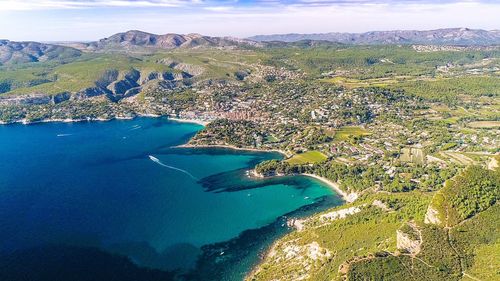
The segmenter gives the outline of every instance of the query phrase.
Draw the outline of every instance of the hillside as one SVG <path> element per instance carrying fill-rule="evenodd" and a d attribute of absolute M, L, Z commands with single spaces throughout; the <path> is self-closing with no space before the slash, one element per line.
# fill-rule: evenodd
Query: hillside
<path fill-rule="evenodd" d="M 500 214 L 499 205 L 494 201 L 500 199 L 498 191 L 500 186 L 494 175 L 497 171 L 487 171 L 478 167 L 473 167 L 456 176 L 452 181 L 459 181 L 464 177 L 473 177 L 483 184 L 465 183 L 460 187 L 464 193 L 474 194 L 488 190 L 495 190 L 496 194 L 491 196 L 491 201 L 462 224 L 449 228 L 424 223 L 425 208 L 429 204 L 430 194 L 419 192 L 395 193 L 369 192 L 353 203 L 333 209 L 294 223 L 297 230 L 275 243 L 262 263 L 247 279 L 252 281 L 263 280 L 497 280 L 499 276 L 498 271 L 498 252 L 500 241 L 498 225 L 491 222 L 498 221 Z M 463 206 L 455 205 L 449 211 L 460 212 Z"/>
<path fill-rule="evenodd" d="M 427 211 L 425 221 L 431 223 L 445 227 L 452 227 L 470 218 L 493 205 L 500 199 L 500 173 L 486 170 L 473 166 L 468 168 L 460 175 L 446 182 L 444 187 L 438 191 L 431 202 Z"/>
<path fill-rule="evenodd" d="M 73 48 L 56 45 L 33 42 L 17 42 L 6 40 L 0 40 L 0 65 L 9 65 L 25 63 L 51 61 L 56 60 L 60 61 L 77 57 L 81 55 L 81 52 Z"/>
<path fill-rule="evenodd" d="M 359 44 L 363 45 L 378 44 L 426 44 L 449 45 L 491 45 L 500 44 L 500 31 L 497 30 L 491 31 L 463 28 L 450 28 L 448 29 L 442 29 L 422 31 L 414 30 L 376 31 L 361 33 L 339 33 L 335 32 L 329 33 L 305 34 L 288 34 L 260 35 L 249 37 L 249 39 L 262 42 L 269 41 L 274 41 L 293 42 L 305 40 L 312 40 L 327 41 L 348 44 Z"/>

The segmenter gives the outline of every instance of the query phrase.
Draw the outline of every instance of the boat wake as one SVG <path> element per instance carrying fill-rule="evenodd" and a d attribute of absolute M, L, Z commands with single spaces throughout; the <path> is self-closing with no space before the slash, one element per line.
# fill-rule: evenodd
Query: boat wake
<path fill-rule="evenodd" d="M 187 175 L 193 179 L 193 180 L 198 181 L 198 179 L 190 173 L 188 171 L 175 167 L 168 165 L 167 165 L 162 162 L 157 158 L 151 155 L 148 155 L 149 159 L 158 164 L 164 167 L 181 172 Z"/>
<path fill-rule="evenodd" d="M 143 127 L 139 125 L 135 125 L 130 128 L 131 132 L 132 130 L 136 130 L 141 128 Z"/>
<path fill-rule="evenodd" d="M 57 134 L 57 137 L 65 137 L 70 136 L 73 134 Z"/>

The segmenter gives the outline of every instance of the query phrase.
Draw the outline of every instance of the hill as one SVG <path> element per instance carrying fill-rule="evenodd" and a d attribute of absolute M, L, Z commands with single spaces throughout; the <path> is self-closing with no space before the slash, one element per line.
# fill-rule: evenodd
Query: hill
<path fill-rule="evenodd" d="M 187 49 L 192 48 L 215 47 L 227 48 L 242 47 L 253 47 L 260 46 L 263 44 L 249 40 L 227 37 L 213 37 L 196 34 L 190 34 L 184 35 L 171 33 L 160 35 L 145 32 L 136 30 L 129 31 L 115 34 L 107 38 L 103 38 L 98 41 L 86 43 L 70 44 L 72 46 L 84 51 L 140 51 L 146 49 L 163 49 L 167 50 L 181 48 Z"/>
<path fill-rule="evenodd" d="M 299 34 L 295 33 L 289 34 L 259 35 L 250 37 L 247 39 L 263 42 L 277 41 L 290 42 L 295 42 L 305 40 L 314 40 L 327 41 L 348 44 L 360 44 L 364 45 L 375 44 L 425 44 L 448 45 L 491 45 L 500 44 L 500 31 L 496 30 L 492 31 L 464 28 L 448 28 L 446 29 L 440 29 L 423 31 L 413 30 L 375 31 L 363 33 L 341 33 L 335 32 L 327 33 L 305 34 Z"/>
<path fill-rule="evenodd" d="M 0 40 L 0 65 L 9 65 L 22 63 L 39 62 L 55 60 L 62 60 L 77 57 L 81 55 L 81 51 L 68 47 L 50 44 L 47 44 L 35 42 L 17 42 L 6 40 Z"/>
<path fill-rule="evenodd" d="M 495 204 L 500 197 L 500 175 L 498 172 L 482 169 L 476 166 L 470 166 L 463 173 L 446 182 L 444 187 L 436 193 L 428 209 L 426 216 L 426 222 L 448 227 L 456 225 Z"/>

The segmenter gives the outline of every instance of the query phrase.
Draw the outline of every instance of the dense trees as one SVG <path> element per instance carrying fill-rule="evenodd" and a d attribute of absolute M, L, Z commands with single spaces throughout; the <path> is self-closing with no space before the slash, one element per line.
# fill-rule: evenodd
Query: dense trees
<path fill-rule="evenodd" d="M 495 204 L 500 198 L 500 171 L 487 170 L 478 166 L 470 166 L 461 173 L 445 183 L 445 185 L 435 196 L 430 206 L 437 211 L 441 224 L 452 226 L 457 224 L 464 220 L 469 218 Z"/>
<path fill-rule="evenodd" d="M 232 145 L 238 147 L 259 147 L 262 143 L 266 135 L 261 130 L 260 126 L 254 122 L 241 120 L 237 121 L 225 119 L 219 119 L 210 123 L 191 140 L 190 144 L 201 144 L 224 145 Z"/>

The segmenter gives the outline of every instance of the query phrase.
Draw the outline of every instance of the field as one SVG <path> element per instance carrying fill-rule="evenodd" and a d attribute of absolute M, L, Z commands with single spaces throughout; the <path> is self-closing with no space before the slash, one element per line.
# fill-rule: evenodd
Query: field
<path fill-rule="evenodd" d="M 361 79 L 350 78 L 338 76 L 338 77 L 331 78 L 323 80 L 323 81 L 331 83 L 342 86 L 348 88 L 372 87 L 386 87 L 389 85 L 397 83 L 404 80 L 402 77 L 398 78 L 387 77 L 381 78 L 374 78 L 361 80 Z"/>
<path fill-rule="evenodd" d="M 370 133 L 365 129 L 361 127 L 353 126 L 345 126 L 331 132 L 333 133 L 334 139 L 339 141 L 342 140 L 347 140 L 352 137 L 358 137 L 370 135 Z"/>
<path fill-rule="evenodd" d="M 324 155 L 324 154 L 318 151 L 310 151 L 303 153 L 294 155 L 293 157 L 287 160 L 288 163 L 293 164 L 308 164 L 308 163 L 312 164 L 324 161 L 328 158 Z"/>
<path fill-rule="evenodd" d="M 500 127 L 500 121 L 478 121 L 474 122 L 470 122 L 468 125 L 469 127 L 476 128 L 491 128 Z"/>
<path fill-rule="evenodd" d="M 425 156 L 421 148 L 403 148 L 402 150 L 402 154 L 400 157 L 401 161 L 406 162 L 411 162 L 419 164 L 423 164 L 425 160 Z"/>

